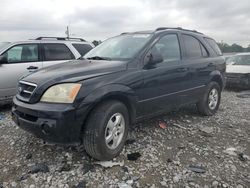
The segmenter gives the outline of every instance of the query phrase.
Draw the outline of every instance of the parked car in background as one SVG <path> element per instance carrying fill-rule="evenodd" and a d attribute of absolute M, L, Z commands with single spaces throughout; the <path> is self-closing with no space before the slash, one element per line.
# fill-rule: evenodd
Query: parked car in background
<path fill-rule="evenodd" d="M 98 160 L 110 160 L 121 152 L 127 137 L 129 126 L 136 122 L 180 107 L 185 104 L 196 103 L 201 115 L 214 115 L 220 106 L 221 92 L 224 86 L 225 59 L 215 41 L 209 37 L 201 33 L 180 28 L 159 28 L 153 31 L 146 31 L 122 34 L 105 41 L 86 54 L 83 59 L 68 63 L 43 69 L 25 77 L 19 81 L 18 93 L 13 100 L 14 104 L 12 109 L 13 119 L 17 125 L 43 139 L 51 142 L 73 144 L 82 140 L 87 153 Z"/>
<path fill-rule="evenodd" d="M 227 86 L 230 87 L 235 87 L 245 89 L 250 89 L 250 53 L 240 53 L 227 59 L 226 78 Z"/>
<path fill-rule="evenodd" d="M 48 37 L 40 37 L 35 40 L 31 40 L 18 42 L 6 43 L 2 43 L 0 49 L 0 105 L 5 103 L 11 101 L 13 96 L 16 94 L 16 88 L 18 81 L 24 74 L 28 74 L 41 68 L 56 64 L 62 63 L 69 60 L 77 59 L 85 54 L 94 47 L 94 45 L 82 39 L 76 38 Z"/>

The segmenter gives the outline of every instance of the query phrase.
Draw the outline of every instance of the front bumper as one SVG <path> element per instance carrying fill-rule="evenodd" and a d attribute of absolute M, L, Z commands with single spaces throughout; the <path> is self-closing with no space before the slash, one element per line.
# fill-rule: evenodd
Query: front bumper
<path fill-rule="evenodd" d="M 248 74 L 241 74 L 227 73 L 226 76 L 226 86 L 229 87 L 234 87 L 248 89 L 250 88 L 250 75 Z"/>
<path fill-rule="evenodd" d="M 15 97 L 13 99 L 12 118 L 17 125 L 23 129 L 34 134 L 37 137 L 49 142 L 55 143 L 68 144 L 75 144 L 81 142 L 81 131 L 83 123 L 83 116 L 77 115 L 79 111 L 71 105 L 67 104 L 60 104 L 42 103 L 30 104 L 22 102 Z"/>

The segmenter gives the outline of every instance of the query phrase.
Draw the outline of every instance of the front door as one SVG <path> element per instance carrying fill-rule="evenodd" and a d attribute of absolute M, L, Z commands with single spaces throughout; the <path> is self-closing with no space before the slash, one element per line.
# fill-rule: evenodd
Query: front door
<path fill-rule="evenodd" d="M 0 100 L 4 100 L 8 98 L 10 98 L 16 94 L 16 87 L 19 79 L 23 76 L 27 74 L 29 74 L 38 69 L 42 67 L 42 63 L 39 60 L 39 49 L 38 44 L 20 44 L 11 47 L 2 54 L 0 55 L 4 57 L 5 61 L 0 64 Z"/>
<path fill-rule="evenodd" d="M 168 108 L 172 108 L 180 104 L 180 98 L 181 94 L 185 92 L 188 88 L 189 82 L 192 82 L 191 78 L 188 73 L 189 67 L 185 64 L 183 64 L 182 59 L 181 50 L 179 40 L 177 34 L 167 34 L 159 39 L 151 49 L 148 53 L 152 54 L 152 58 L 158 57 L 158 60 L 161 59 L 159 62 L 147 65 L 144 69 L 143 73 L 144 79 L 144 83 L 143 90 L 144 88 L 143 100 L 139 101 L 140 107 L 140 112 L 139 116 L 143 116 L 146 114 L 151 114 L 164 111 Z"/>

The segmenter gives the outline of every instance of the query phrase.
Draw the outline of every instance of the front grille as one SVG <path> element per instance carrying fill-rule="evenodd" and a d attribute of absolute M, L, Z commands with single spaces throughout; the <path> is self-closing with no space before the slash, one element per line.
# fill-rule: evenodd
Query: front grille
<path fill-rule="evenodd" d="M 19 81 L 18 86 L 18 95 L 21 100 L 23 100 L 28 101 L 34 92 L 37 86 L 36 84 L 28 82 L 23 81 Z"/>
<path fill-rule="evenodd" d="M 234 73 L 227 73 L 226 76 L 227 79 L 240 79 L 243 75 L 242 74 Z"/>

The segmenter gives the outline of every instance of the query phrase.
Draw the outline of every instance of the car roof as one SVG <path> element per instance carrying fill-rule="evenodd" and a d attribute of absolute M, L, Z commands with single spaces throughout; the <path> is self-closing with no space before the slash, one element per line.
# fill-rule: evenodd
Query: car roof
<path fill-rule="evenodd" d="M 157 34 L 174 31 L 175 32 L 179 32 L 187 34 L 196 35 L 207 38 L 212 38 L 208 36 L 207 36 L 202 33 L 195 30 L 184 29 L 180 27 L 175 28 L 169 27 L 161 27 L 154 30 L 139 31 L 133 32 L 127 32 L 121 33 L 121 35 L 126 34 Z"/>

